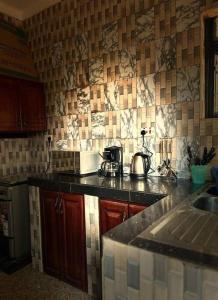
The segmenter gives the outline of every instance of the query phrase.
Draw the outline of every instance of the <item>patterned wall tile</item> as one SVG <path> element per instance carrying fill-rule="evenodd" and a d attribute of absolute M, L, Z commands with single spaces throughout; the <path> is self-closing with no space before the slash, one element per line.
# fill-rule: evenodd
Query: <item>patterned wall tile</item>
<path fill-rule="evenodd" d="M 151 106 L 155 104 L 155 74 L 145 76 L 137 77 L 137 105 L 138 107 Z"/>
<path fill-rule="evenodd" d="M 104 78 L 104 83 L 110 82 L 112 81 L 119 80 L 120 76 L 119 71 L 119 53 L 117 50 L 116 52 L 112 52 L 108 54 L 104 54 L 103 57 Z"/>
<path fill-rule="evenodd" d="M 119 50 L 135 48 L 135 14 L 131 14 L 127 16 L 127 15 L 122 16 L 122 18 L 118 19 L 118 34 Z"/>
<path fill-rule="evenodd" d="M 136 41 L 139 43 L 148 42 L 152 40 L 154 40 L 155 36 L 154 35 L 154 7 L 147 11 L 146 11 L 142 14 L 138 14 L 136 17 L 136 27 L 135 31 Z"/>
<path fill-rule="evenodd" d="M 110 23 L 103 26 L 103 38 L 102 43 L 103 53 L 109 53 L 118 50 L 118 26 L 117 21 Z"/>
<path fill-rule="evenodd" d="M 91 114 L 87 114 L 81 115 L 80 113 L 79 118 L 79 133 L 80 139 L 90 139 L 91 137 Z"/>
<path fill-rule="evenodd" d="M 138 45 L 136 51 L 137 67 L 136 65 L 137 72 L 137 76 L 145 76 L 149 74 L 155 73 L 156 69 L 156 56 L 155 52 L 156 46 L 155 41 L 150 41 L 152 42 L 149 42 L 144 45 Z"/>
<path fill-rule="evenodd" d="M 168 70 L 175 69 L 176 65 L 176 39 L 175 34 L 174 36 L 166 37 L 157 41 L 156 42 L 156 71 L 164 71 Z"/>
<path fill-rule="evenodd" d="M 157 106 L 156 109 L 156 132 L 158 137 L 174 137 L 176 134 L 176 108 L 175 104 L 171 104 L 169 105 L 161 106 Z"/>
<path fill-rule="evenodd" d="M 88 86 L 89 84 L 89 67 L 88 62 L 86 59 L 85 61 L 81 61 L 76 63 L 76 73 L 77 83 L 77 87 L 83 88 Z"/>
<path fill-rule="evenodd" d="M 177 33 L 177 68 L 194 65 L 200 64 L 200 31 L 199 27 L 195 28 L 190 28 L 189 30 L 181 32 L 182 33 Z"/>
<path fill-rule="evenodd" d="M 120 112 L 118 111 L 110 111 L 105 114 L 105 128 L 106 138 L 111 139 L 120 138 Z"/>
<path fill-rule="evenodd" d="M 183 68 L 177 70 L 177 101 L 197 101 L 199 100 L 200 92 L 200 70 L 199 66 L 193 66 L 191 67 Z"/>
<path fill-rule="evenodd" d="M 173 70 L 169 71 L 163 71 L 156 74 L 155 79 L 156 105 L 162 105 L 174 103 L 176 102 L 177 96 L 176 86 L 177 82 L 176 70 Z"/>
<path fill-rule="evenodd" d="M 105 102 L 104 89 L 104 85 L 92 85 L 90 89 L 90 98 L 91 108 L 91 112 L 98 112 L 105 111 Z"/>
<path fill-rule="evenodd" d="M 155 38 L 158 39 L 162 38 L 166 36 L 170 36 L 176 33 L 176 0 L 172 0 L 170 1 L 158 1 L 158 3 L 155 7 Z"/>
<path fill-rule="evenodd" d="M 119 88 L 119 95 L 120 105 L 120 109 L 132 108 L 136 108 L 137 107 L 136 90 L 136 79 L 127 79 L 118 82 Z"/>

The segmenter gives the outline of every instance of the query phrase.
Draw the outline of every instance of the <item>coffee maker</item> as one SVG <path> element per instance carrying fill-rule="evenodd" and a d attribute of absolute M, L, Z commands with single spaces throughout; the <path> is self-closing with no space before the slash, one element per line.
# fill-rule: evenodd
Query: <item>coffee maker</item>
<path fill-rule="evenodd" d="M 118 177 L 123 175 L 123 149 L 122 147 L 114 146 L 110 146 L 112 147 L 108 147 L 104 148 L 104 151 L 102 156 L 104 160 L 101 165 L 100 174 L 107 177 Z"/>

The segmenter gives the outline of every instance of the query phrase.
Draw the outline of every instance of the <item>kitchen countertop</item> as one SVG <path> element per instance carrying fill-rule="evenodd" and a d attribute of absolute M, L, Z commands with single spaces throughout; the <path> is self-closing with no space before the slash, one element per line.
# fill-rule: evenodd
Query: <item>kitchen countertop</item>
<path fill-rule="evenodd" d="M 174 195 L 174 202 L 176 203 L 178 199 L 177 195 L 187 195 L 191 193 L 193 189 L 191 182 L 186 180 L 178 180 L 177 182 L 159 177 L 150 177 L 146 179 L 136 179 L 128 176 L 119 178 L 110 178 L 100 177 L 97 175 L 82 177 L 52 173 L 53 174 L 41 174 L 37 176 L 33 176 L 29 178 L 29 185 L 38 186 L 44 189 L 55 190 L 63 192 L 72 192 L 85 194 L 95 196 L 123 201 L 127 201 L 141 204 L 146 203 L 150 205 L 155 203 L 168 195 Z"/>
<path fill-rule="evenodd" d="M 179 227 L 179 218 L 188 214 L 187 223 L 183 223 L 183 234 L 180 236 L 185 236 L 194 241 L 193 235 L 188 235 L 189 229 L 196 231 L 196 227 L 191 226 L 195 221 L 196 217 L 202 219 L 202 216 L 208 217 L 208 213 L 192 208 L 191 203 L 198 195 L 205 191 L 208 185 L 193 185 L 190 181 L 180 179 L 176 182 L 159 177 L 150 177 L 147 179 L 134 179 L 129 177 L 117 178 L 106 178 L 95 175 L 84 177 L 80 177 L 68 175 L 52 174 L 34 176 L 29 178 L 29 184 L 46 189 L 56 190 L 64 192 L 70 192 L 81 193 L 100 197 L 132 202 L 141 204 L 146 203 L 152 205 L 136 215 L 132 217 L 108 232 L 104 235 L 104 239 L 110 239 L 128 245 L 155 252 L 200 264 L 204 264 L 212 266 L 218 265 L 218 256 L 214 255 L 215 252 L 207 251 L 207 249 L 196 244 L 191 243 L 186 239 L 181 239 L 177 236 L 169 236 L 167 232 L 158 231 L 156 228 L 162 228 L 164 223 L 172 219 L 176 222 L 176 226 Z M 159 232 L 155 236 L 153 232 Z M 218 225 L 218 216 L 217 218 L 217 227 Z"/>

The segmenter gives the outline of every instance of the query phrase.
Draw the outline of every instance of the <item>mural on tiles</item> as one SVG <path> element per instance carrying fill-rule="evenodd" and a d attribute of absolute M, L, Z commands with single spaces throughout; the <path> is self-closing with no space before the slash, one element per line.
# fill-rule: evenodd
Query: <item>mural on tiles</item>
<path fill-rule="evenodd" d="M 78 139 L 79 139 L 79 120 L 77 115 L 69 115 L 67 119 L 67 135 L 69 140 Z"/>
<path fill-rule="evenodd" d="M 173 69 L 177 68 L 176 67 L 176 39 L 175 34 L 174 36 L 166 37 L 157 41 L 156 42 L 156 71 L 165 71 Z"/>
<path fill-rule="evenodd" d="M 91 85 L 98 84 L 102 84 L 103 82 L 103 58 L 98 58 L 96 59 L 90 59 L 89 62 L 89 82 Z"/>
<path fill-rule="evenodd" d="M 57 93 L 59 92 L 55 93 L 54 100 L 54 115 L 57 116 L 65 116 L 66 114 L 66 105 L 65 94 L 66 93 L 62 92 Z"/>
<path fill-rule="evenodd" d="M 64 69 L 64 83 L 65 89 L 69 91 L 69 90 L 74 89 L 75 89 L 77 85 L 76 82 L 76 67 L 75 63 L 71 63 L 73 64 L 67 65 Z"/>
<path fill-rule="evenodd" d="M 174 104 L 170 104 L 172 105 L 158 106 L 156 108 L 156 132 L 158 137 L 162 138 L 167 137 L 171 138 L 175 137 L 176 133 L 176 105 Z"/>
<path fill-rule="evenodd" d="M 132 53 L 134 51 L 122 50 L 120 51 L 119 52 L 119 67 L 120 77 L 123 78 L 131 78 L 135 76 L 136 74 L 136 55 Z"/>
<path fill-rule="evenodd" d="M 188 29 L 188 28 L 195 27 L 199 26 L 199 21 L 200 5 L 200 1 L 198 0 L 177 0 L 176 3 L 176 8 L 177 32 L 181 32 Z"/>
<path fill-rule="evenodd" d="M 92 138 L 95 139 L 101 138 L 105 138 L 105 117 L 104 113 L 93 113 L 91 114 L 92 128 Z"/>
<path fill-rule="evenodd" d="M 102 35 L 103 35 L 102 45 L 103 51 L 103 53 L 108 53 L 118 50 L 118 25 L 116 21 L 115 22 L 108 24 L 104 25 L 102 31 L 103 31 Z"/>
<path fill-rule="evenodd" d="M 121 127 L 121 138 L 127 139 L 132 138 L 136 138 L 137 136 L 137 110 L 135 109 L 125 109 L 127 110 L 122 110 L 120 115 Z"/>
<path fill-rule="evenodd" d="M 59 66 L 63 65 L 64 62 L 63 57 L 63 49 L 62 42 L 58 42 L 53 45 L 51 49 L 50 54 L 52 61 L 52 67 L 55 68 L 59 67 Z"/>
<path fill-rule="evenodd" d="M 140 107 L 151 106 L 155 104 L 155 74 L 152 74 L 145 77 L 143 76 L 137 78 L 137 106 Z"/>
<path fill-rule="evenodd" d="M 177 70 L 177 101 L 197 101 L 199 100 L 200 90 L 200 68 L 197 66 L 193 66 L 191 67 L 183 68 Z"/>
<path fill-rule="evenodd" d="M 89 112 L 90 110 L 90 88 L 88 85 L 88 87 L 81 89 L 82 88 L 77 89 L 77 101 L 78 113 L 81 114 L 85 114 Z"/>
<path fill-rule="evenodd" d="M 143 2 L 132 10 L 129 0 L 125 1 L 125 9 L 120 9 L 120 5 L 115 4 L 111 11 L 109 7 L 105 10 L 96 2 L 95 15 L 90 1 L 86 1 L 82 5 L 80 0 L 75 0 L 76 8 L 70 6 L 68 0 L 62 0 L 58 12 L 50 11 L 51 19 L 43 17 L 39 26 L 34 18 L 26 22 L 34 58 L 47 89 L 47 110 L 49 114 L 49 132 L 55 135 L 53 140 L 58 140 L 61 148 L 65 148 L 71 145 L 80 145 L 80 149 L 90 149 L 102 151 L 107 142 L 116 143 L 115 136 L 120 141 L 124 148 L 125 165 L 130 163 L 131 155 L 138 150 L 138 139 L 141 127 L 147 124 L 154 126 L 154 139 L 149 142 L 154 151 L 155 138 L 168 136 L 174 137 L 176 146 L 178 138 L 184 138 L 188 135 L 193 136 L 207 135 L 199 117 L 200 106 L 199 95 L 199 64 L 200 30 L 199 26 L 200 12 L 204 6 L 202 1 L 194 0 L 159 1 L 155 6 L 151 0 L 148 5 Z M 74 16 L 75 20 L 69 25 L 67 21 L 59 30 L 57 34 L 51 31 L 52 19 L 60 20 L 67 6 L 70 17 Z M 66 140 L 67 122 L 62 126 L 62 118 L 68 114 L 78 116 L 79 123 L 69 124 L 70 136 Z M 40 29 L 47 37 L 51 36 L 51 40 L 41 41 L 40 52 L 34 41 L 40 37 Z M 74 91 L 66 98 L 64 92 L 70 90 Z M 212 141 L 212 132 L 211 137 L 207 142 Z"/>
<path fill-rule="evenodd" d="M 136 16 L 136 31 L 135 33 L 136 39 L 138 43 L 147 42 L 153 40 L 154 40 L 155 36 L 154 35 L 154 8 L 153 8 L 149 10 L 144 14 L 140 14 Z"/>
<path fill-rule="evenodd" d="M 87 34 L 80 34 L 82 35 L 77 35 L 75 39 L 75 55 L 76 61 L 80 61 L 88 59 L 88 43 Z"/>
<path fill-rule="evenodd" d="M 104 89 L 105 103 L 105 110 L 108 111 L 115 111 L 119 109 L 119 89 L 118 84 L 115 80 L 115 82 L 111 82 L 104 85 Z"/>

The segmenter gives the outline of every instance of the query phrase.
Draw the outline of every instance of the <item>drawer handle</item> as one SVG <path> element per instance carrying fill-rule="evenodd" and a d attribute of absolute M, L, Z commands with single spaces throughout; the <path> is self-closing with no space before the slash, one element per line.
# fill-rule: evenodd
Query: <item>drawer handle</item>
<path fill-rule="evenodd" d="M 61 216 L 63 213 L 63 198 L 61 197 L 59 205 L 59 212 Z"/>

